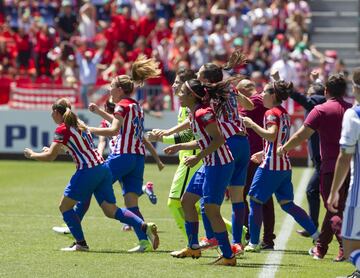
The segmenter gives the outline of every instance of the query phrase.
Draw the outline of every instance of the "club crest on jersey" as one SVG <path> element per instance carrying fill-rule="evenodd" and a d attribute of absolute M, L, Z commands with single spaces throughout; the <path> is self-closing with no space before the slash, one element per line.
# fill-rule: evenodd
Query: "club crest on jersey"
<path fill-rule="evenodd" d="M 122 113 L 124 110 L 125 109 L 121 106 L 116 106 L 115 111 L 116 112 Z"/>
<path fill-rule="evenodd" d="M 63 134 L 55 133 L 54 136 L 54 140 L 62 141 L 64 139 L 64 135 Z"/>
<path fill-rule="evenodd" d="M 204 122 L 206 122 L 213 118 L 213 115 L 211 114 L 206 114 L 202 116 L 201 115 L 201 120 Z"/>
<path fill-rule="evenodd" d="M 268 115 L 267 117 L 267 121 L 276 121 L 277 117 L 274 115 Z"/>

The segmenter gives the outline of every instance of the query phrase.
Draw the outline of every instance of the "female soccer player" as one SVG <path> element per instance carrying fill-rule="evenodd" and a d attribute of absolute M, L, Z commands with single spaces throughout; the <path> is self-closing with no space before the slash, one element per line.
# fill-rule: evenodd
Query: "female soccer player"
<path fill-rule="evenodd" d="M 343 219 L 342 228 L 342 236 L 344 252 L 344 257 L 349 258 L 351 263 L 355 266 L 356 270 L 353 274 L 346 277 L 360 277 L 360 225 L 359 221 L 360 213 L 360 189 L 359 172 L 360 168 L 359 159 L 360 154 L 359 150 L 360 138 L 360 106 L 358 105 L 346 111 L 343 118 L 340 142 L 340 151 L 335 168 L 335 171 L 330 194 L 327 202 L 329 210 L 334 213 L 338 213 L 340 204 L 340 191 L 344 186 L 344 182 L 347 176 L 351 164 L 351 181 L 346 202 Z M 353 73 L 353 91 L 356 101 L 360 104 L 360 68 L 356 68 Z"/>
<path fill-rule="evenodd" d="M 143 220 L 127 209 L 118 208 L 112 187 L 111 180 L 111 174 L 102 157 L 97 151 L 94 146 L 91 135 L 86 128 L 78 119 L 68 106 L 70 102 L 65 99 L 60 99 L 52 106 L 52 117 L 54 121 L 58 126 L 55 131 L 53 143 L 41 153 L 37 153 L 27 147 L 24 151 L 25 157 L 41 161 L 53 161 L 64 148 L 72 157 L 78 168 L 66 188 L 60 203 L 60 210 L 65 221 L 76 241 L 72 246 L 60 249 L 63 251 L 88 251 L 89 249 L 82 230 L 80 217 L 73 208 L 80 201 L 87 201 L 93 193 L 97 201 L 107 217 L 116 219 L 124 223 L 127 223 L 133 226 L 139 239 L 148 242 L 148 237 L 151 242 L 152 248 L 157 249 L 159 242 L 156 225 L 153 223 L 145 224 Z"/>
<path fill-rule="evenodd" d="M 199 169 L 203 162 L 201 161 L 193 167 L 188 167 L 185 163 L 185 158 L 189 156 L 198 154 L 199 150 L 183 150 L 179 151 L 179 165 L 174 176 L 171 186 L 168 201 L 168 206 L 174 218 L 177 225 L 186 237 L 184 212 L 181 203 L 181 198 L 185 191 L 185 189 L 195 172 Z M 164 130 L 156 129 L 148 133 L 149 141 L 160 141 L 166 144 L 172 144 L 185 143 L 195 139 L 191 129 L 187 129 L 181 132 L 172 135 L 164 136 Z M 182 85 L 186 80 L 196 79 L 196 75 L 194 71 L 189 69 L 181 68 L 177 73 L 173 86 L 174 95 L 178 95 Z M 180 107 L 178 115 L 178 124 L 183 123 L 188 117 L 189 113 L 186 107 Z"/>
<path fill-rule="evenodd" d="M 190 142 L 173 145 L 166 148 L 165 152 L 172 155 L 180 150 L 190 150 L 195 149 L 199 145 L 201 150 L 197 155 L 193 155 L 185 158 L 185 165 L 192 167 L 198 164 L 202 158 L 204 165 L 195 173 L 188 186 L 185 193 L 182 198 L 182 206 L 184 210 L 186 219 L 185 226 L 188 237 L 188 247 L 179 251 L 175 251 L 171 253 L 172 256 L 180 258 L 189 257 L 197 258 L 201 256 L 198 239 L 198 217 L 195 205 L 200 198 L 204 198 L 205 210 L 222 252 L 222 255 L 213 263 L 216 265 L 236 265 L 236 259 L 232 252 L 227 233 L 225 224 L 220 213 L 220 207 L 223 201 L 226 188 L 230 180 L 234 167 L 233 158 L 230 151 L 220 130 L 220 125 L 216 118 L 215 113 L 211 107 L 206 90 L 199 80 L 193 80 L 184 82 L 179 93 L 180 103 L 181 107 L 188 107 L 190 111 L 189 115 L 191 128 L 195 136 L 196 140 Z"/>
<path fill-rule="evenodd" d="M 201 82 L 207 85 L 207 89 L 212 98 L 212 106 L 219 119 L 221 130 L 225 137 L 227 143 L 234 158 L 235 166 L 235 170 L 233 174 L 228 188 L 231 202 L 232 202 L 232 222 L 233 248 L 235 255 L 243 252 L 242 240 L 245 211 L 244 196 L 244 188 L 246 181 L 247 169 L 250 158 L 250 147 L 246 134 L 246 130 L 238 111 L 238 100 L 244 109 L 253 109 L 254 106 L 251 100 L 236 90 L 229 82 L 222 82 L 223 78 L 223 70 L 228 70 L 233 68 L 239 64 L 243 64 L 245 60 L 245 56 L 239 51 L 234 51 L 230 57 L 228 62 L 222 68 L 212 63 L 205 64 L 199 69 L 198 78 Z M 203 220 L 204 224 L 207 222 L 206 215 Z M 235 76 L 234 81 L 243 77 L 236 78 Z M 208 235 L 211 226 L 207 230 Z"/>
<path fill-rule="evenodd" d="M 284 81 L 276 81 L 266 85 L 263 92 L 263 102 L 265 107 L 269 109 L 264 116 L 264 127 L 260 127 L 249 118 L 245 116 L 244 123 L 247 128 L 251 128 L 260 136 L 264 139 L 265 145 L 263 151 L 253 155 L 251 159 L 260 164 L 256 172 L 249 192 L 250 200 L 249 226 L 250 228 L 250 244 L 244 248 L 246 252 L 260 252 L 259 236 L 262 220 L 262 204 L 266 202 L 274 193 L 282 209 L 289 214 L 310 234 L 313 239 L 317 239 L 319 234 L 314 224 L 304 210 L 293 203 L 293 186 L 291 182 L 291 166 L 289 158 L 286 153 L 279 156 L 276 155 L 277 146 L 285 144 L 289 137 L 290 129 L 290 118 L 288 113 L 280 104 L 289 97 L 289 93 L 292 89 L 292 83 L 288 83 Z"/>
<path fill-rule="evenodd" d="M 109 137 L 113 136 L 117 136 L 117 138 L 113 153 L 108 158 L 107 163 L 113 175 L 113 182 L 118 181 L 122 183 L 122 189 L 126 207 L 141 218 L 143 218 L 138 206 L 138 197 L 142 195 L 142 189 L 144 169 L 144 165 L 145 145 L 152 145 L 143 137 L 144 125 L 144 121 L 143 110 L 137 101 L 131 98 L 135 88 L 135 82 L 142 84 L 146 79 L 159 76 L 161 72 L 158 67 L 158 63 L 141 55 L 134 63 L 132 67 L 132 76 L 122 75 L 115 77 L 110 84 L 110 93 L 112 98 L 116 105 L 111 127 L 102 128 L 94 127 L 89 127 L 89 130 L 96 135 Z M 141 240 L 139 245 L 128 252 L 141 252 L 153 250 L 151 246 L 147 241 Z"/>

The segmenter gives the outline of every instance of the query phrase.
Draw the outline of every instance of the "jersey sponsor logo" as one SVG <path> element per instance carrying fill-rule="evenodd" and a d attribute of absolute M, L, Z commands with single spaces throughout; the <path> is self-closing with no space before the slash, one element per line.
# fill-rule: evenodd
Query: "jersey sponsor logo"
<path fill-rule="evenodd" d="M 268 115 L 266 119 L 267 119 L 267 121 L 271 122 L 272 121 L 276 121 L 277 117 L 274 115 Z"/>
<path fill-rule="evenodd" d="M 213 119 L 213 115 L 211 114 L 206 114 L 202 116 L 201 115 L 201 119 L 203 122 L 207 122 L 212 119 Z"/>
<path fill-rule="evenodd" d="M 125 109 L 121 106 L 116 106 L 115 108 L 115 112 L 122 113 L 124 110 Z"/>
<path fill-rule="evenodd" d="M 55 133 L 54 136 L 54 140 L 62 141 L 64 139 L 64 135 L 63 134 Z"/>

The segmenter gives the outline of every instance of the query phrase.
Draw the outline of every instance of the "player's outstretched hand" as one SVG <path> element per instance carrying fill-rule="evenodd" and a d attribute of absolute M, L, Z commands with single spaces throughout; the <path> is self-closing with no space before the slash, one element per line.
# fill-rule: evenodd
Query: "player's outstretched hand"
<path fill-rule="evenodd" d="M 172 145 L 170 146 L 165 148 L 164 150 L 165 154 L 169 155 L 176 154 L 180 149 L 178 145 Z"/>
<path fill-rule="evenodd" d="M 90 103 L 88 107 L 89 111 L 96 114 L 98 113 L 99 109 L 98 105 L 94 103 Z"/>
<path fill-rule="evenodd" d="M 149 131 L 151 132 L 147 132 L 146 135 L 148 141 L 152 142 L 156 142 L 160 141 L 161 142 L 162 140 L 162 136 L 159 135 L 154 133 L 153 131 Z"/>
<path fill-rule="evenodd" d="M 158 161 L 157 164 L 159 171 L 161 171 L 165 168 L 165 164 L 161 161 Z"/>
<path fill-rule="evenodd" d="M 26 158 L 31 159 L 31 156 L 33 152 L 31 149 L 27 148 L 24 149 L 24 154 Z"/>
<path fill-rule="evenodd" d="M 159 129 L 153 129 L 152 132 L 155 136 L 163 137 L 164 136 L 168 136 L 168 132 L 167 130 Z"/>
<path fill-rule="evenodd" d="M 252 119 L 248 117 L 243 117 L 243 121 L 244 125 L 248 128 L 252 128 L 252 127 L 254 123 Z"/>

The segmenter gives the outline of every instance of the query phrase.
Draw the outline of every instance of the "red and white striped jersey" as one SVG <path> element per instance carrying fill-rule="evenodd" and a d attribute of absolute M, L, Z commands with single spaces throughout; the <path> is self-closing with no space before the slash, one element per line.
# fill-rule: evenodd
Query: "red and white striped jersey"
<path fill-rule="evenodd" d="M 265 112 L 264 119 L 264 129 L 275 124 L 278 128 L 276 138 L 274 142 L 270 142 L 264 139 L 263 140 L 264 147 L 262 164 L 259 167 L 277 171 L 290 170 L 291 166 L 288 154 L 285 154 L 281 157 L 276 154 L 277 148 L 282 145 L 284 145 L 289 138 L 290 134 L 290 128 L 291 126 L 290 121 L 290 117 L 286 110 L 281 106 L 277 106 Z"/>
<path fill-rule="evenodd" d="M 194 135 L 201 149 L 202 150 L 206 149 L 212 140 L 205 130 L 206 126 L 212 123 L 216 123 L 220 128 L 220 125 L 216 118 L 215 114 L 212 108 L 208 106 L 203 105 L 196 108 L 195 113 L 189 113 L 190 124 Z M 203 159 L 204 165 L 209 166 L 219 165 L 217 164 L 223 165 L 229 163 L 233 161 L 233 157 L 226 143 L 219 147 L 216 151 L 210 154 Z"/>
<path fill-rule="evenodd" d="M 221 130 L 223 133 L 226 139 L 230 137 L 239 133 L 239 132 L 244 133 L 246 129 L 242 119 L 239 114 L 239 110 L 238 105 L 237 96 L 239 93 L 236 88 L 231 88 L 230 92 L 229 97 L 226 102 L 217 103 L 213 103 L 214 110 L 217 111 L 219 108 L 221 112 L 218 119 L 220 123 Z"/>
<path fill-rule="evenodd" d="M 113 153 L 115 146 L 117 138 L 119 135 L 118 136 L 114 136 L 106 138 L 108 139 L 108 145 L 110 153 Z M 108 121 L 104 119 L 103 119 L 100 124 L 100 127 L 104 128 L 108 128 L 111 127 L 112 124 Z"/>
<path fill-rule="evenodd" d="M 134 100 L 130 98 L 123 99 L 116 105 L 114 115 L 120 115 L 124 120 L 119 134 L 116 141 L 114 150 L 113 154 L 138 154 L 145 155 L 145 147 L 143 142 L 144 124 L 144 116 L 143 111 L 139 103 Z"/>
<path fill-rule="evenodd" d="M 72 127 L 67 127 L 64 122 L 57 127 L 55 131 L 54 138 L 53 142 L 62 143 L 66 147 L 66 151 L 71 155 L 74 161 L 77 165 L 77 169 L 91 168 L 98 165 L 103 163 L 104 161 L 103 157 L 100 155 L 94 145 L 92 137 L 90 132 L 80 130 L 76 128 Z"/>

